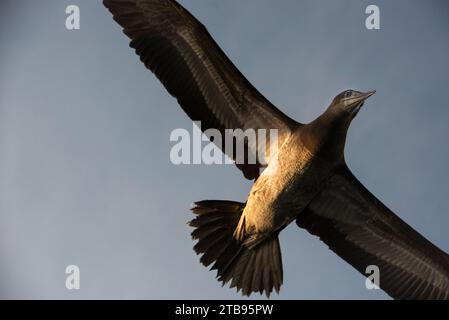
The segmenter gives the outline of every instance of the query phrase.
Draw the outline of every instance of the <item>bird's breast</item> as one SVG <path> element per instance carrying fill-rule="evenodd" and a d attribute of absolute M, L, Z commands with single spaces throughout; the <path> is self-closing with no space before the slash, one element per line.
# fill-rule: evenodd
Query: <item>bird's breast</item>
<path fill-rule="evenodd" d="M 270 162 L 267 168 L 261 175 L 255 183 L 252 188 L 249 195 L 244 213 L 247 223 L 252 225 L 259 232 L 266 232 L 271 230 L 275 230 L 292 221 L 309 203 L 315 195 L 319 192 L 320 188 L 332 170 L 331 166 L 322 160 L 316 157 L 312 154 L 301 144 L 294 140 L 293 143 L 286 143 L 279 151 L 277 157 Z"/>

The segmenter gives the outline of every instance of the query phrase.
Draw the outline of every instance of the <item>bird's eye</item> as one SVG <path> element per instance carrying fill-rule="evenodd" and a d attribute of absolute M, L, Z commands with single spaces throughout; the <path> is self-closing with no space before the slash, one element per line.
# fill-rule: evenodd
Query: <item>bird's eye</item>
<path fill-rule="evenodd" d="M 353 91 L 349 90 L 345 92 L 344 97 L 347 98 L 352 96 L 352 92 Z"/>

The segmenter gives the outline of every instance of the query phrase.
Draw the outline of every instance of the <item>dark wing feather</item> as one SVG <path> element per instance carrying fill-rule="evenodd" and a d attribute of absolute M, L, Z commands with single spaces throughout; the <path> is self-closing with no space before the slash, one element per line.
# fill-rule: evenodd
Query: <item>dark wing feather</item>
<path fill-rule="evenodd" d="M 321 193 L 311 202 L 306 210 L 297 217 L 297 225 L 308 230 L 311 234 L 319 236 L 333 251 L 363 274 L 369 265 L 377 265 L 380 270 L 380 287 L 394 299 L 449 299 L 449 256 L 422 236 L 398 217 L 370 193 L 352 174 L 346 167 L 330 179 Z"/>
<path fill-rule="evenodd" d="M 282 113 L 257 91 L 232 63 L 216 43 L 202 24 L 198 21 L 184 8 L 174 0 L 104 0 L 104 4 L 111 12 L 114 18 L 124 29 L 124 33 L 132 40 L 130 46 L 134 48 L 144 64 L 158 77 L 170 94 L 176 98 L 183 109 L 193 121 L 201 121 L 203 131 L 211 128 L 219 130 L 223 135 L 225 129 L 279 129 L 279 143 L 290 134 L 290 129 L 298 124 Z M 249 179 L 257 178 L 260 160 L 254 165 L 247 164 L 238 166 Z M 253 155 L 257 155 L 257 143 L 248 148 Z"/>

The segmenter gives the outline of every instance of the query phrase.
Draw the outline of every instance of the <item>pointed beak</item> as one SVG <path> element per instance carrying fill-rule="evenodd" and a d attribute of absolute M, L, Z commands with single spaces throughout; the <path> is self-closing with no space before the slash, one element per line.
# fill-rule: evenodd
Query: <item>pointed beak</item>
<path fill-rule="evenodd" d="M 376 90 L 371 90 L 373 91 L 370 91 L 364 94 L 363 97 L 364 95 L 364 100 L 368 99 L 370 97 L 376 93 Z"/>
<path fill-rule="evenodd" d="M 376 93 L 376 91 L 371 91 L 364 93 L 360 93 L 359 95 L 355 96 L 352 97 L 348 99 L 350 109 L 355 108 L 357 112 L 364 104 L 365 103 L 363 102 Z"/>
<path fill-rule="evenodd" d="M 348 99 L 350 103 L 348 107 L 348 111 L 355 117 L 355 115 L 359 112 L 361 108 L 364 104 L 364 101 L 376 93 L 376 91 L 371 91 L 364 93 L 360 93 L 358 96 L 352 97 Z"/>
<path fill-rule="evenodd" d="M 360 94 L 359 96 L 354 98 L 354 104 L 359 104 L 357 103 L 363 102 L 376 93 L 376 91 L 375 90 Z"/>

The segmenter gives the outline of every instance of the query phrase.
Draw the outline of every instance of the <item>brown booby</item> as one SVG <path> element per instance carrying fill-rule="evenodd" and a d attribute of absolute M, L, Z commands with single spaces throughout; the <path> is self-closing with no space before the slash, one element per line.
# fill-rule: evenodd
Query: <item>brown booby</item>
<path fill-rule="evenodd" d="M 194 247 L 204 265 L 216 269 L 218 279 L 224 283 L 229 282 L 246 296 L 256 291 L 268 295 L 274 290 L 279 291 L 283 280 L 281 254 L 278 236 L 281 230 L 295 219 L 298 226 L 319 237 L 329 248 L 363 274 L 368 266 L 374 265 L 379 268 L 381 275 L 380 287 L 394 299 L 449 299 L 449 256 L 422 236 L 397 216 L 363 186 L 345 164 L 344 151 L 348 127 L 363 104 L 374 92 L 363 93 L 349 89 L 336 96 L 324 113 L 311 123 L 304 124 L 294 121 L 279 110 L 251 85 L 222 51 L 203 25 L 175 0 L 104 0 L 104 4 L 131 40 L 130 46 L 135 49 L 141 60 L 158 78 L 192 120 L 201 121 L 203 130 L 214 128 L 222 132 L 226 129 L 279 129 L 279 135 L 275 166 L 270 158 L 267 165 L 243 163 L 237 165 L 247 179 L 255 180 L 246 203 L 230 201 L 198 201 L 192 210 L 198 216 L 189 223 L 194 229 L 191 236 L 198 241 Z"/>

